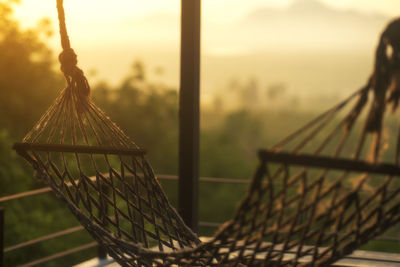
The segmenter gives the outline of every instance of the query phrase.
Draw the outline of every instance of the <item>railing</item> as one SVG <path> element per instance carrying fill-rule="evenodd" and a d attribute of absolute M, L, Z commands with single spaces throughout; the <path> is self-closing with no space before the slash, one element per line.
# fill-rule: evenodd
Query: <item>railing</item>
<path fill-rule="evenodd" d="M 81 226 L 72 227 L 64 230 L 30 240 L 21 243 L 6 247 L 3 246 L 4 242 L 4 233 L 7 231 L 4 228 L 4 219 L 5 213 L 4 209 L 0 208 L 0 267 L 4 266 L 4 254 L 20 249 L 39 244 L 45 241 L 64 237 L 68 235 L 82 231 L 85 229 Z M 20 266 L 34 266 L 57 259 L 98 246 L 98 258 L 103 259 L 107 257 L 103 249 L 95 242 L 91 242 L 64 251 L 25 263 Z M 48 186 L 43 188 L 24 192 L 7 196 L 0 197 L 0 205 L 9 201 L 16 201 L 21 199 L 44 194 L 52 191 Z M 199 182 L 206 183 L 237 184 L 242 186 L 248 184 L 251 180 L 241 179 L 207 177 L 201 177 Z M 203 227 L 217 228 L 222 224 L 219 222 L 199 221 L 199 226 Z M 400 236 L 381 236 L 375 240 L 394 242 L 399 242 L 400 246 Z M 178 181 L 178 177 L 174 175 L 157 175 L 158 179 L 162 181 Z"/>
<path fill-rule="evenodd" d="M 68 235 L 84 230 L 83 226 L 78 226 L 74 227 L 64 230 L 46 235 L 30 240 L 10 246 L 4 248 L 4 236 L 6 231 L 4 222 L 5 212 L 3 208 L 0 208 L 0 267 L 6 266 L 5 261 L 4 255 L 11 252 L 44 242 L 50 240 Z M 69 255 L 98 246 L 98 255 L 101 260 L 107 257 L 104 251 L 96 242 L 92 242 L 70 249 L 51 255 L 25 263 L 19 266 L 27 267 L 41 264 Z M 29 197 L 44 194 L 52 190 L 48 187 L 39 189 L 28 191 L 12 195 L 6 196 L 0 198 L 0 205 L 6 202 L 14 200 L 18 200 Z"/>

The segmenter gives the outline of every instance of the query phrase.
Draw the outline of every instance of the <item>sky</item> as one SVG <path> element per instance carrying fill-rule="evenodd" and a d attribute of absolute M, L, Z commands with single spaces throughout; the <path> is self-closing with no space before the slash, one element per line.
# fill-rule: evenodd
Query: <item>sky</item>
<path fill-rule="evenodd" d="M 105 18 L 112 20 L 120 20 L 125 17 L 139 17 L 154 13 L 160 12 L 174 14 L 179 14 L 180 10 L 180 0 L 117 0 L 113 1 L 105 0 L 65 0 L 65 7 L 71 20 L 87 21 L 88 15 L 93 22 L 104 21 Z M 241 0 L 202 0 L 203 15 L 207 19 L 211 19 L 221 23 L 233 20 L 239 18 L 251 10 L 260 6 L 284 7 L 290 5 L 294 0 L 249 0 L 245 1 Z M 400 9 L 400 1 L 395 0 L 320 0 L 328 5 L 344 9 L 349 9 L 358 10 L 364 12 L 381 12 L 390 15 L 395 15 L 399 13 Z M 55 0 L 22 0 L 22 3 L 17 10 L 18 17 L 22 19 L 26 24 L 30 24 L 43 16 L 55 18 Z"/>
<path fill-rule="evenodd" d="M 94 45 L 112 47 L 124 43 L 137 44 L 148 47 L 158 46 L 161 39 L 163 46 L 179 46 L 179 22 L 180 0 L 117 0 L 113 1 L 105 0 L 64 0 L 67 19 L 67 24 L 72 43 L 83 48 L 87 48 Z M 270 7 L 278 10 L 286 8 L 296 2 L 312 2 L 316 0 L 202 0 L 202 12 L 204 48 L 206 52 L 216 51 L 225 52 L 237 49 L 222 43 L 218 39 L 214 41 L 215 47 L 209 47 L 207 40 L 212 38 L 212 33 L 206 32 L 208 28 L 222 27 L 225 25 L 234 24 L 256 9 Z M 400 0 L 318 0 L 328 6 L 342 10 L 351 10 L 363 13 L 381 13 L 389 16 L 393 16 L 400 12 Z M 57 0 L 21 0 L 21 4 L 15 8 L 17 17 L 25 27 L 33 26 L 39 19 L 44 17 L 49 18 L 56 23 L 57 17 L 55 5 Z M 59 41 L 54 37 L 51 44 L 55 48 L 59 47 Z M 226 28 L 221 28 L 221 31 L 226 31 Z M 219 41 L 220 47 L 217 47 Z"/>
<path fill-rule="evenodd" d="M 254 76 L 265 83 L 284 81 L 305 87 L 320 87 L 326 79 L 334 81 L 335 77 L 321 75 L 321 81 L 311 86 L 309 81 L 313 81 L 314 70 L 325 69 L 336 75 L 346 75 L 345 70 L 336 59 L 349 57 L 336 51 L 342 49 L 361 51 L 356 53 L 351 52 L 352 56 L 364 59 L 362 67 L 353 62 L 347 62 L 348 69 L 359 70 L 359 77 L 348 82 L 353 86 L 359 83 L 369 72 L 378 35 L 389 19 L 400 13 L 400 0 L 202 0 L 202 80 L 203 92 L 208 92 L 222 86 L 232 76 Z M 78 54 L 79 64 L 87 73 L 91 70 L 96 70 L 97 75 L 92 79 L 105 80 L 115 85 L 126 75 L 134 59 L 140 59 L 154 69 L 161 66 L 165 71 L 161 80 L 172 86 L 177 86 L 179 82 L 179 60 L 180 0 L 64 0 L 67 24 L 72 46 Z M 56 0 L 21 0 L 21 4 L 15 7 L 16 15 L 24 27 L 31 27 L 41 18 L 46 17 L 53 21 L 55 33 L 57 32 Z M 305 69 L 301 68 L 310 57 L 292 50 L 325 49 L 329 52 L 316 56 L 315 65 Z M 59 37 L 56 33 L 49 43 L 56 52 L 60 51 Z M 307 6 L 307 10 L 293 8 L 296 3 L 300 6 Z M 269 75 L 263 75 L 268 68 Z M 253 63 L 262 58 L 263 62 Z M 280 68 L 274 70 L 274 65 Z M 286 66 L 280 63 L 287 62 Z"/>
<path fill-rule="evenodd" d="M 136 20 L 158 14 L 162 14 L 176 17 L 177 24 L 179 22 L 180 0 L 117 0 L 113 1 L 105 0 L 65 0 L 64 3 L 66 11 L 68 27 L 78 43 L 89 44 L 98 40 L 106 42 L 116 38 L 122 41 L 127 38 L 134 38 L 136 28 L 126 32 L 114 31 L 116 27 L 124 29 L 129 21 Z M 271 7 L 284 8 L 296 1 L 311 1 L 309 0 L 203 0 L 202 5 L 203 23 L 224 24 L 231 23 L 241 18 L 253 10 L 260 7 Z M 400 1 L 396 0 L 320 0 L 330 6 L 346 10 L 355 10 L 366 13 L 378 12 L 392 16 L 400 12 Z M 47 17 L 56 22 L 56 18 L 55 0 L 22 0 L 22 4 L 16 7 L 16 14 L 24 26 L 30 26 L 35 24 L 41 17 Z M 176 34 L 178 29 L 174 29 L 172 34 Z"/>

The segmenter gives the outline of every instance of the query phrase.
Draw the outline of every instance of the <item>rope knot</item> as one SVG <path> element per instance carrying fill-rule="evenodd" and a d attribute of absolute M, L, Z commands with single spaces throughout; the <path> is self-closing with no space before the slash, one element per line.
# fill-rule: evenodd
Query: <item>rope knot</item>
<path fill-rule="evenodd" d="M 76 68 L 77 64 L 77 56 L 72 48 L 67 48 L 69 49 L 65 49 L 60 53 L 59 58 L 59 60 L 61 64 L 61 71 L 67 76 L 72 76 Z"/>

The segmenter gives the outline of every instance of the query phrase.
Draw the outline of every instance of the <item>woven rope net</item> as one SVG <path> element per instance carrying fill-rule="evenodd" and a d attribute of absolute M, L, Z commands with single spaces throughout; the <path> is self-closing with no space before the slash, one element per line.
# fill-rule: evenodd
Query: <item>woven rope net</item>
<path fill-rule="evenodd" d="M 260 151 L 260 164 L 256 171 L 248 192 L 232 220 L 225 223 L 211 240 L 203 243 L 185 224 L 168 201 L 145 156 L 145 151 L 140 148 L 90 100 L 90 87 L 82 71 L 77 66 L 76 56 L 70 46 L 66 30 L 62 0 L 57 0 L 63 51 L 60 56 L 61 68 L 67 80 L 67 86 L 21 143 L 15 144 L 15 148 L 33 167 L 38 178 L 44 180 L 66 204 L 80 222 L 117 262 L 124 266 L 163 266 L 176 264 L 182 266 L 251 266 L 255 265 L 276 266 L 325 266 L 350 253 L 400 221 L 400 188 L 399 173 L 400 136 L 387 135 L 398 125 L 398 104 L 400 96 L 400 20 L 393 21 L 383 33 L 377 50 L 375 70 L 366 85 L 347 99 L 321 115 L 270 149 Z M 386 111 L 390 106 L 393 111 L 391 117 Z"/>

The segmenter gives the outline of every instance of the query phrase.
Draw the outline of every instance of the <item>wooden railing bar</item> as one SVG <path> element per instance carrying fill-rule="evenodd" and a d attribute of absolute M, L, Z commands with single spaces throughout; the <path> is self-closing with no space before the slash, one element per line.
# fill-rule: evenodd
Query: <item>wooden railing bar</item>
<path fill-rule="evenodd" d="M 260 150 L 259 155 L 260 159 L 264 161 L 271 162 L 311 167 L 327 169 L 331 169 L 347 171 L 352 172 L 363 172 L 389 175 L 392 176 L 400 176 L 400 167 L 396 165 L 387 163 L 378 163 L 374 164 L 367 162 L 363 161 L 340 158 L 335 158 L 324 156 L 318 156 L 307 154 L 292 154 L 284 152 L 275 152 L 264 150 Z"/>
<path fill-rule="evenodd" d="M 99 146 L 74 145 L 52 144 L 23 143 L 15 143 L 13 147 L 16 151 L 26 151 L 30 150 L 48 152 L 55 152 L 76 153 L 99 154 L 129 155 L 144 155 L 146 150 L 140 149 L 134 149 Z"/>
<path fill-rule="evenodd" d="M 84 230 L 84 226 L 78 226 L 72 228 L 61 231 L 51 234 L 44 236 L 28 241 L 11 246 L 4 249 L 4 253 L 6 253 L 19 249 L 29 246 L 39 243 L 56 238 Z"/>
<path fill-rule="evenodd" d="M 2 197 L 0 199 L 0 203 L 17 199 L 18 199 L 41 194 L 52 191 L 50 187 L 45 187 L 43 188 L 24 192 L 11 195 Z"/>

